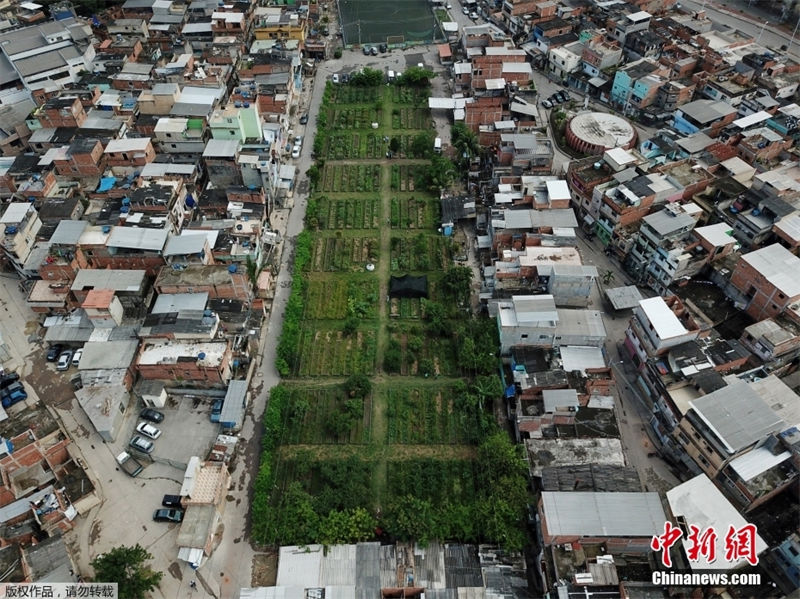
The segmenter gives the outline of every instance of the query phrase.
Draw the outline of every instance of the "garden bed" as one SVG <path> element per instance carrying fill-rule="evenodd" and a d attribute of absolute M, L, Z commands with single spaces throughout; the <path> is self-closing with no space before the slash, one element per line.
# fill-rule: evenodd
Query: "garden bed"
<path fill-rule="evenodd" d="M 311 270 L 319 272 L 363 272 L 368 263 L 378 263 L 378 239 L 374 237 L 336 237 L 318 237 L 314 242 L 312 250 Z"/>
<path fill-rule="evenodd" d="M 328 117 L 327 126 L 332 131 L 341 130 L 364 129 L 371 129 L 372 123 L 377 122 L 382 124 L 382 110 L 374 106 L 361 106 L 357 107 L 336 107 L 328 111 Z"/>
<path fill-rule="evenodd" d="M 373 374 L 375 369 L 376 335 L 375 330 L 360 330 L 348 336 L 341 330 L 320 328 L 309 324 L 303 328 L 301 335 L 299 357 L 294 373 L 299 376 L 347 376 L 353 374 Z"/>
<path fill-rule="evenodd" d="M 348 85 L 333 85 L 331 99 L 333 104 L 360 104 L 373 103 L 383 99 L 384 88 L 380 87 L 363 87 Z"/>
<path fill-rule="evenodd" d="M 392 228 L 409 229 L 432 229 L 438 220 L 438 203 L 428 196 L 423 195 L 404 197 L 392 197 L 390 205 L 390 223 Z"/>
<path fill-rule="evenodd" d="M 413 192 L 419 186 L 420 182 L 424 180 L 427 167 L 423 165 L 396 165 L 392 165 L 391 176 L 391 189 L 394 191 L 406 191 Z"/>
<path fill-rule="evenodd" d="M 453 386 L 433 387 L 429 386 L 413 387 L 392 386 L 386 390 L 387 396 L 387 442 L 399 444 L 454 444 L 474 442 L 480 436 L 480 424 L 476 413 L 470 414 L 454 408 Z"/>
<path fill-rule="evenodd" d="M 380 200 L 376 198 L 361 199 L 357 198 L 330 198 L 325 195 L 317 199 L 319 205 L 318 214 L 318 226 L 322 229 L 371 229 L 378 228 L 380 217 Z"/>
<path fill-rule="evenodd" d="M 405 130 L 415 130 L 430 129 L 431 125 L 431 116 L 428 109 L 408 107 L 399 107 L 392 110 L 392 129 Z"/>
<path fill-rule="evenodd" d="M 447 267 L 451 259 L 447 241 L 440 235 L 419 233 L 411 237 L 391 237 L 391 251 L 390 256 L 391 260 L 390 267 L 392 271 L 415 271 L 442 270 Z"/>
<path fill-rule="evenodd" d="M 428 89 L 424 88 L 416 88 L 400 86 L 391 86 L 391 99 L 394 104 L 409 104 L 423 108 L 427 108 L 430 93 Z"/>
<path fill-rule="evenodd" d="M 343 277 L 327 277 L 323 279 L 310 278 L 306 283 L 304 302 L 305 308 L 304 318 L 308 319 L 343 320 L 348 316 L 348 312 L 357 312 L 360 318 L 367 319 L 377 319 L 377 309 L 379 293 L 379 288 L 377 280 L 373 278 L 365 280 L 349 280 Z M 368 273 L 367 277 L 374 277 Z"/>
<path fill-rule="evenodd" d="M 380 165 L 369 164 L 359 165 L 332 165 L 326 164 L 324 168 L 320 183 L 322 192 L 373 192 L 380 190 Z"/>
<path fill-rule="evenodd" d="M 312 389 L 292 388 L 283 416 L 286 424 L 283 440 L 284 444 L 362 444 L 369 443 L 372 411 L 372 398 L 349 398 L 340 384 L 322 389 Z"/>

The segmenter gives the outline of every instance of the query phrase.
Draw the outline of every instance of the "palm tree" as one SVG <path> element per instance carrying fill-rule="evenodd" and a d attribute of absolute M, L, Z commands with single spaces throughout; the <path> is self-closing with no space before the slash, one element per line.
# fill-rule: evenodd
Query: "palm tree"
<path fill-rule="evenodd" d="M 602 276 L 602 280 L 603 284 L 607 286 L 613 282 L 615 278 L 615 276 L 614 272 L 610 270 L 606 270 L 604 274 Z"/>

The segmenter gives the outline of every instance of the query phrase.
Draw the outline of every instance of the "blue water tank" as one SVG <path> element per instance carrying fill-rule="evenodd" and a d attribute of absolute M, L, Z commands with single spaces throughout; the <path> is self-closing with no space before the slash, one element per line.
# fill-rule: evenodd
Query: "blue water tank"
<path fill-rule="evenodd" d="M 205 317 L 209 317 L 213 316 L 213 311 L 209 309 L 205 309 L 207 310 L 204 310 L 203 315 Z"/>
<path fill-rule="evenodd" d="M 12 225 L 5 227 L 5 234 L 15 234 L 17 231 L 17 226 Z"/>
<path fill-rule="evenodd" d="M 203 352 L 199 352 L 197 357 L 199 361 L 200 360 L 204 360 L 206 356 L 207 355 Z"/>
<path fill-rule="evenodd" d="M 109 233 L 111 230 L 111 226 L 107 225 L 103 225 L 101 229 L 104 234 Z"/>
<path fill-rule="evenodd" d="M 120 213 L 123 214 L 129 213 L 130 209 L 130 207 L 128 206 L 122 206 L 120 209 Z"/>
<path fill-rule="evenodd" d="M 233 264 L 228 267 L 228 272 L 233 274 L 237 272 L 237 265 Z"/>
<path fill-rule="evenodd" d="M 130 204 L 130 198 L 126 197 L 125 196 L 122 200 L 122 205 L 125 206 L 129 206 Z"/>
<path fill-rule="evenodd" d="M 192 195 L 188 194 L 185 201 L 186 206 L 190 207 L 194 207 L 195 205 L 195 201 Z"/>
<path fill-rule="evenodd" d="M 244 102 L 243 104 L 243 108 L 248 108 L 250 107 L 250 103 L 248 102 Z"/>

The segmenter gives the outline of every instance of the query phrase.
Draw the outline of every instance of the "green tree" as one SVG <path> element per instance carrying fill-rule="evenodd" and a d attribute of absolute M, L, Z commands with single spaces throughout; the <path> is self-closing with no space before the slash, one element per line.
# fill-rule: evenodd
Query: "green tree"
<path fill-rule="evenodd" d="M 371 391 L 371 383 L 368 377 L 363 374 L 353 374 L 345 381 L 344 386 L 346 392 L 349 397 L 356 397 L 363 398 L 369 395 Z"/>
<path fill-rule="evenodd" d="M 613 271 L 609 270 L 607 270 L 602 274 L 602 279 L 603 285 L 608 285 L 612 283 L 615 279 L 615 275 Z"/>
<path fill-rule="evenodd" d="M 344 335 L 349 336 L 353 335 L 357 331 L 360 321 L 359 317 L 352 315 L 347 317 L 344 323 L 343 327 L 343 331 Z"/>
<path fill-rule="evenodd" d="M 407 68 L 400 79 L 399 83 L 415 87 L 424 87 L 430 84 L 430 79 L 436 76 L 434 72 L 417 66 L 413 66 L 408 68 Z"/>
<path fill-rule="evenodd" d="M 445 308 L 442 304 L 422 298 L 421 303 L 427 325 L 427 329 L 430 334 L 437 336 L 442 336 L 446 335 L 449 329 L 446 320 Z"/>
<path fill-rule="evenodd" d="M 433 153 L 434 133 L 425 131 L 418 134 L 413 138 L 409 148 L 412 157 L 417 158 L 429 158 Z"/>
<path fill-rule="evenodd" d="M 443 156 L 439 155 L 433 155 L 426 174 L 427 181 L 426 181 L 428 189 L 432 191 L 437 191 L 447 187 L 451 184 L 454 179 L 456 171 L 455 166 L 450 160 Z"/>
<path fill-rule="evenodd" d="M 401 143 L 399 138 L 395 137 L 392 137 L 389 143 L 389 148 L 391 152 L 395 153 L 399 152 Z"/>
<path fill-rule="evenodd" d="M 445 272 L 441 282 L 444 290 L 460 303 L 464 303 L 468 302 L 470 296 L 473 273 L 471 268 L 464 266 L 451 266 Z"/>
<path fill-rule="evenodd" d="M 118 593 L 120 599 L 141 599 L 158 587 L 163 575 L 162 572 L 155 571 L 146 564 L 153 556 L 144 548 L 137 543 L 134 547 L 123 546 L 117 547 L 105 554 L 94 559 L 91 563 L 95 573 L 94 581 L 99 582 L 118 582 Z"/>
<path fill-rule="evenodd" d="M 384 370 L 388 373 L 399 373 L 402 365 L 402 355 L 400 343 L 395 339 L 391 339 L 384 354 L 383 365 Z"/>
<path fill-rule="evenodd" d="M 246 268 L 248 279 L 253 287 L 255 288 L 260 270 L 256 262 L 248 255 L 246 259 Z"/>
<path fill-rule="evenodd" d="M 341 47 L 337 47 L 334 51 L 334 57 L 335 59 L 339 59 L 342 57 L 343 51 Z"/>

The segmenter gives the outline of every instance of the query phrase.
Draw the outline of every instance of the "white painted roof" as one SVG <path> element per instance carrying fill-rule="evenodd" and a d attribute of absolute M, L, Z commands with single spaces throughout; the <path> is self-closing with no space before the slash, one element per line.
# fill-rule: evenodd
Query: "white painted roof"
<path fill-rule="evenodd" d="M 109 141 L 103 153 L 131 152 L 138 151 L 145 151 L 150 143 L 150 137 L 145 137 L 143 138 L 117 139 Z"/>
<path fill-rule="evenodd" d="M 554 200 L 565 199 L 569 200 L 571 197 L 569 188 L 567 182 L 564 180 L 556 180 L 552 181 L 548 180 L 546 183 L 548 196 L 551 201 Z"/>
<path fill-rule="evenodd" d="M 709 563 L 700 556 L 700 561 L 689 562 L 690 568 L 698 570 L 731 570 L 745 563 L 743 559 L 733 564 L 721 558 L 724 554 L 724 537 L 731 525 L 737 530 L 747 524 L 746 520 L 710 480 L 704 473 L 694 478 L 667 491 L 666 496 L 672 513 L 675 518 L 682 517 L 688 524 L 692 524 L 703 530 L 712 527 L 717 533 L 717 559 L 713 562 Z M 756 553 L 760 554 L 767 549 L 767 545 L 760 536 L 756 535 Z M 685 537 L 682 541 L 685 549 L 688 549 L 688 541 Z"/>
<path fill-rule="evenodd" d="M 780 244 L 776 243 L 744 255 L 741 259 L 749 264 L 766 279 L 780 291 L 790 298 L 800 295 L 800 258 L 792 254 Z"/>
<path fill-rule="evenodd" d="M 659 338 L 663 340 L 686 334 L 688 332 L 677 317 L 670 309 L 662 297 L 656 295 L 656 297 L 645 299 L 639 302 L 640 307 L 647 317 Z"/>
<path fill-rule="evenodd" d="M 715 247 L 721 247 L 735 241 L 735 238 L 731 235 L 733 230 L 731 226 L 726 223 L 717 223 L 717 224 L 694 228 L 694 233 Z"/>

